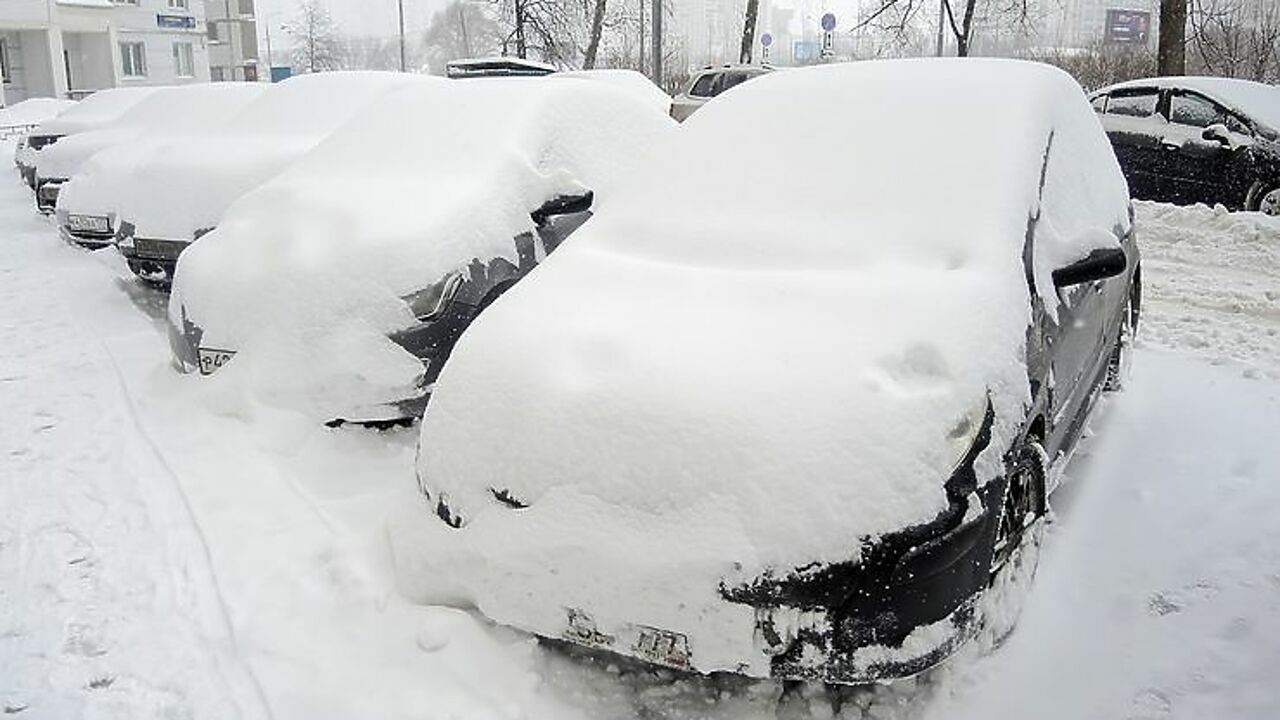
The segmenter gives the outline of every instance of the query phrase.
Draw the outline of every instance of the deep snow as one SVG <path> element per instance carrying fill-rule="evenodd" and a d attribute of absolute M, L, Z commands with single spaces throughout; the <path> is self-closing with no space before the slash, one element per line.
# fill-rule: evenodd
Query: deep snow
<path fill-rule="evenodd" d="M 0 186 L 0 401 L 5 421 L 0 427 L 0 704 L 16 718 L 710 718 L 833 717 L 836 698 L 844 718 L 1272 718 L 1280 714 L 1280 693 L 1269 674 L 1280 660 L 1280 456 L 1273 447 L 1280 424 L 1280 366 L 1275 260 L 1280 228 L 1258 217 L 1142 205 L 1139 214 L 1149 301 L 1131 387 L 1099 409 L 1092 438 L 1071 463 L 1023 623 L 1004 647 L 988 657 L 971 652 L 914 681 L 834 694 L 821 688 L 677 677 L 567 657 L 460 611 L 410 605 L 395 595 L 386 561 L 383 524 L 390 513 L 425 514 L 413 483 L 413 433 L 320 429 L 289 414 L 249 404 L 222 404 L 195 378 L 176 377 L 168 367 L 160 298 L 136 285 L 111 251 L 88 254 L 58 243 L 53 225 L 33 216 L 28 193 L 12 174 Z M 1202 307 L 1206 287 L 1250 300 Z M 1214 333 L 1221 316 L 1236 330 Z M 1237 252 L 1251 267 L 1225 264 Z"/>

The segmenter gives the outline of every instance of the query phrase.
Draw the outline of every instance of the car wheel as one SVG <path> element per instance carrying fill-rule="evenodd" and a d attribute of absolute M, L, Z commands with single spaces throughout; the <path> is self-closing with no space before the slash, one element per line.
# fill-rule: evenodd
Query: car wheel
<path fill-rule="evenodd" d="M 1126 303 L 1122 314 L 1120 330 L 1110 356 L 1103 388 L 1104 392 L 1116 392 L 1122 390 L 1130 374 L 1131 356 L 1131 348 L 1135 326 L 1135 305 L 1132 292 L 1130 298 Z"/>
<path fill-rule="evenodd" d="M 1257 211 L 1272 217 L 1280 217 L 1280 183 L 1275 182 L 1267 183 L 1259 181 L 1252 186 L 1246 198 L 1246 210 Z"/>
<path fill-rule="evenodd" d="M 986 647 L 996 647 L 1011 634 L 1020 615 L 1037 567 L 1046 524 L 1046 482 L 1049 465 L 1048 455 L 1038 441 L 1032 439 L 1025 443 L 1010 470 L 994 544 L 989 587 L 981 601 Z"/>

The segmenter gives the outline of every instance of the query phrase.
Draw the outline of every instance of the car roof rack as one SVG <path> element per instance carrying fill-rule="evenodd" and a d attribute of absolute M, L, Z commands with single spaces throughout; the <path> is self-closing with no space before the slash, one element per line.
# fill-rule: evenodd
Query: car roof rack
<path fill-rule="evenodd" d="M 543 76 L 557 72 L 556 67 L 546 63 L 511 57 L 490 57 L 486 58 L 463 59 L 451 61 L 446 64 L 446 75 L 450 78 L 498 77 L 511 76 Z"/>

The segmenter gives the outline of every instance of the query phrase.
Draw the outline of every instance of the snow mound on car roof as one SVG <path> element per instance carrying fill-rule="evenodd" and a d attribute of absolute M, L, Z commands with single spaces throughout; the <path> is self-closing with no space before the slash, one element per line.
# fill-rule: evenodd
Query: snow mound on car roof
<path fill-rule="evenodd" d="M 117 118 L 96 129 L 76 134 L 42 150 L 38 157 L 38 175 L 43 178 L 70 178 L 77 172 L 85 161 L 97 152 L 145 134 L 171 132 L 175 127 L 193 133 L 211 130 L 241 110 L 266 90 L 267 86 L 255 83 L 217 83 L 164 88 L 147 96 Z"/>
<path fill-rule="evenodd" d="M 465 523 L 457 531 L 432 518 L 401 535 L 398 559 L 410 592 L 477 605 L 492 618 L 551 635 L 563 633 L 565 606 L 603 613 L 610 622 L 642 623 L 696 633 L 690 641 L 714 658 L 745 657 L 725 644 L 750 643 L 750 632 L 726 638 L 716 622 L 743 623 L 716 601 L 718 585 L 858 557 L 861 540 L 928 521 L 947 506 L 943 486 L 963 450 L 947 443 L 948 433 L 991 396 L 997 415 L 993 441 L 977 467 L 981 482 L 996 476 L 1030 397 L 1023 350 L 1031 305 L 1023 253 L 1029 227 L 1062 247 L 1032 264 L 1046 269 L 1080 249 L 1077 237 L 1127 228 L 1128 193 L 1107 142 L 1079 87 L 1067 74 L 1045 66 L 1003 60 L 873 62 L 771 73 L 708 103 L 646 165 L 638 179 L 536 273 L 500 299 L 464 335 L 440 378 L 422 426 L 419 479 Z M 1041 178 L 1057 200 L 1039 202 Z M 513 511 L 495 492 L 529 506 Z"/>
<path fill-rule="evenodd" d="M 502 257 L 517 262 L 513 237 L 535 229 L 530 213 L 554 197 L 594 191 L 602 207 L 644 151 L 675 125 L 664 113 L 604 83 L 569 78 L 495 78 L 425 84 L 388 96 L 368 109 L 281 175 L 241 199 L 229 210 L 216 231 L 200 239 L 181 258 L 171 300 L 171 319 L 180 328 L 184 319 L 204 329 L 204 345 L 239 349 L 237 360 L 219 372 L 219 377 L 246 379 L 253 391 L 328 419 L 366 405 L 410 397 L 422 364 L 387 339 L 385 333 L 411 325 L 414 318 L 401 298 L 466 267 L 471 260 Z"/>
<path fill-rule="evenodd" d="M 102 174 L 92 190 L 77 201 L 94 207 L 118 210 L 122 219 L 133 224 L 138 237 L 191 239 L 196 232 L 216 226 L 226 208 L 237 198 L 274 176 L 383 94 L 413 84 L 445 81 L 418 75 L 382 72 L 334 72 L 302 75 L 274 85 L 227 121 L 197 133 L 187 132 L 169 133 L 145 139 L 129 149 L 130 156 L 121 164 L 94 163 L 93 172 Z"/>
<path fill-rule="evenodd" d="M 108 88 L 95 92 L 53 118 L 41 124 L 33 133 L 39 135 L 68 135 L 103 126 L 117 119 L 135 105 L 162 88 L 158 87 Z"/>
<path fill-rule="evenodd" d="M 60 113 L 75 105 L 75 101 L 50 98 L 31 98 L 0 109 L 0 128 L 29 126 L 38 124 L 54 118 Z"/>

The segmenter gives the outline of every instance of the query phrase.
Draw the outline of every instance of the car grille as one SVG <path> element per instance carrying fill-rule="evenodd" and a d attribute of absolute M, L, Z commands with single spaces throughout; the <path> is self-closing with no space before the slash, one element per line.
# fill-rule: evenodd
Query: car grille
<path fill-rule="evenodd" d="M 185 241 L 141 238 L 134 238 L 134 254 L 140 257 L 165 260 L 176 260 L 180 254 L 189 243 Z"/>
<path fill-rule="evenodd" d="M 32 150 L 37 151 L 58 141 L 61 136 L 32 136 L 28 138 L 28 147 Z"/>

